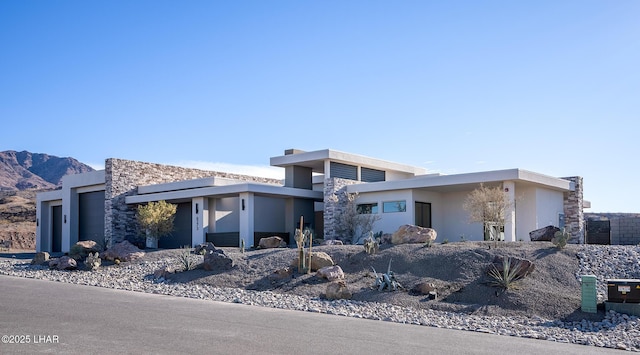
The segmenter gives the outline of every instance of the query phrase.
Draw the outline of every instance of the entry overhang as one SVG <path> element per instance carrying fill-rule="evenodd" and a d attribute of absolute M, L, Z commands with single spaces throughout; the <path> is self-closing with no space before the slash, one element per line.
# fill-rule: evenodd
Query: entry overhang
<path fill-rule="evenodd" d="M 221 197 L 236 196 L 242 193 L 253 193 L 257 195 L 270 196 L 284 198 L 290 197 L 294 198 L 313 199 L 311 200 L 322 201 L 324 197 L 323 191 L 317 191 L 284 187 L 264 184 L 246 183 L 240 183 L 231 185 L 207 187 L 173 191 L 169 191 L 139 195 L 129 196 L 125 198 L 126 204 L 137 204 L 163 200 L 172 200 L 189 199 L 197 197 Z"/>

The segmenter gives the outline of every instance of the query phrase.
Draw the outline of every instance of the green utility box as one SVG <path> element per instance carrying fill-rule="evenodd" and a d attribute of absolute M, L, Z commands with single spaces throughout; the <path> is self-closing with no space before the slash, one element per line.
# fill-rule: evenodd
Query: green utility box
<path fill-rule="evenodd" d="M 582 311 L 588 313 L 597 313 L 597 290 L 596 285 L 597 279 L 595 275 L 582 275 L 581 278 L 582 297 L 581 308 Z"/>

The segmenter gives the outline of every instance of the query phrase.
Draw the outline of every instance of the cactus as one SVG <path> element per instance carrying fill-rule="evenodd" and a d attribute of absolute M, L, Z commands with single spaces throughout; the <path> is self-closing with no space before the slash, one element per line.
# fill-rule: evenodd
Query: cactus
<path fill-rule="evenodd" d="M 376 254 L 379 250 L 379 243 L 373 238 L 373 234 L 371 231 L 369 237 L 365 238 L 363 244 L 365 252 L 369 255 Z"/>
<path fill-rule="evenodd" d="M 240 251 L 243 255 L 245 251 L 245 243 L 244 239 L 241 239 L 240 242 Z"/>
<path fill-rule="evenodd" d="M 94 252 L 96 253 L 89 253 L 87 257 L 86 256 L 85 264 L 87 268 L 91 271 L 95 271 L 97 269 L 101 266 L 101 260 L 98 252 Z"/>
<path fill-rule="evenodd" d="M 570 235 L 564 227 L 563 231 L 559 231 L 554 234 L 554 236 L 551 241 L 557 248 L 562 249 L 566 246 L 568 241 L 570 237 Z"/>
<path fill-rule="evenodd" d="M 372 267 L 375 277 L 375 285 L 378 289 L 378 291 L 382 291 L 386 289 L 390 291 L 395 291 L 404 287 L 397 281 L 394 274 L 391 270 L 391 259 L 390 259 L 388 267 L 387 273 L 378 275 L 374 267 Z"/>

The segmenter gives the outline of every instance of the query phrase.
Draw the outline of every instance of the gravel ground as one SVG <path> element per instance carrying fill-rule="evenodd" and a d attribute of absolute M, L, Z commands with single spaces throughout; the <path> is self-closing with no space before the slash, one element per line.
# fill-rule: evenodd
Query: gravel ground
<path fill-rule="evenodd" d="M 295 275 L 284 280 L 272 281 L 271 274 L 275 270 L 289 265 L 296 253 L 294 249 L 275 249 L 241 252 L 233 248 L 223 249 L 234 261 L 234 269 L 223 272 L 208 272 L 200 269 L 172 274 L 167 278 L 154 279 L 153 272 L 164 267 L 179 268 L 174 250 L 148 252 L 143 260 L 117 265 L 106 265 L 95 271 L 55 271 L 43 266 L 31 266 L 28 260 L 0 259 L 0 274 L 136 291 L 338 315 L 548 340 L 635 351 L 640 351 L 640 321 L 637 317 L 599 310 L 597 314 L 581 313 L 579 274 L 597 275 L 599 299 L 606 298 L 606 278 L 640 278 L 640 247 L 622 246 L 569 246 L 561 251 L 546 243 L 505 243 L 496 248 L 493 243 L 465 242 L 434 246 L 430 248 L 414 245 L 383 247 L 378 255 L 366 255 L 360 246 L 322 246 L 313 250 L 327 252 L 345 272 L 347 284 L 354 295 L 352 300 L 327 301 L 321 297 L 327 283 L 312 275 Z M 535 262 L 536 271 L 520 282 L 518 289 L 500 292 L 486 285 L 485 269 L 495 255 L 508 255 L 526 258 Z M 371 267 L 385 272 L 389 261 L 400 282 L 408 289 L 418 282 L 433 282 L 438 288 L 438 300 L 429 300 L 406 291 L 380 292 L 372 288 L 373 279 Z M 192 255 L 193 261 L 201 261 L 202 256 Z"/>

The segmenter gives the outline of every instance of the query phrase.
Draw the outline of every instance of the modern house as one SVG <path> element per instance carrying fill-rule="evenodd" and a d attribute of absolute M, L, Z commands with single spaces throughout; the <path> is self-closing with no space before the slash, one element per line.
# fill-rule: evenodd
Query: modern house
<path fill-rule="evenodd" d="M 413 224 L 437 229 L 439 240 L 484 240 L 484 226 L 480 223 L 469 223 L 467 213 L 462 207 L 467 195 L 481 184 L 503 188 L 511 203 L 502 235 L 506 241 L 528 240 L 530 231 L 549 225 L 567 227 L 575 243 L 584 243 L 582 177 L 558 178 L 519 169 L 514 169 L 450 175 L 429 174 L 421 168 L 328 149 L 309 152 L 290 149 L 284 155 L 271 158 L 270 165 L 284 169 L 285 181 L 273 179 L 109 158 L 105 163 L 105 170 L 63 177 L 62 189 L 37 194 L 37 238 L 36 247 L 38 251 L 66 252 L 78 240 L 94 240 L 107 246 L 119 241 L 138 238 L 135 213 L 137 206 L 148 202 L 164 200 L 178 205 L 172 237 L 161 239 L 158 246 L 168 248 L 211 241 L 220 246 L 239 246 L 241 238 L 247 247 L 256 245 L 261 237 L 280 234 L 290 243 L 302 215 L 305 225 L 326 239 L 343 238 L 337 231 L 338 218 L 347 206 L 347 194 L 355 194 L 359 212 L 379 214 L 373 230 L 392 234 L 400 225 Z"/>

